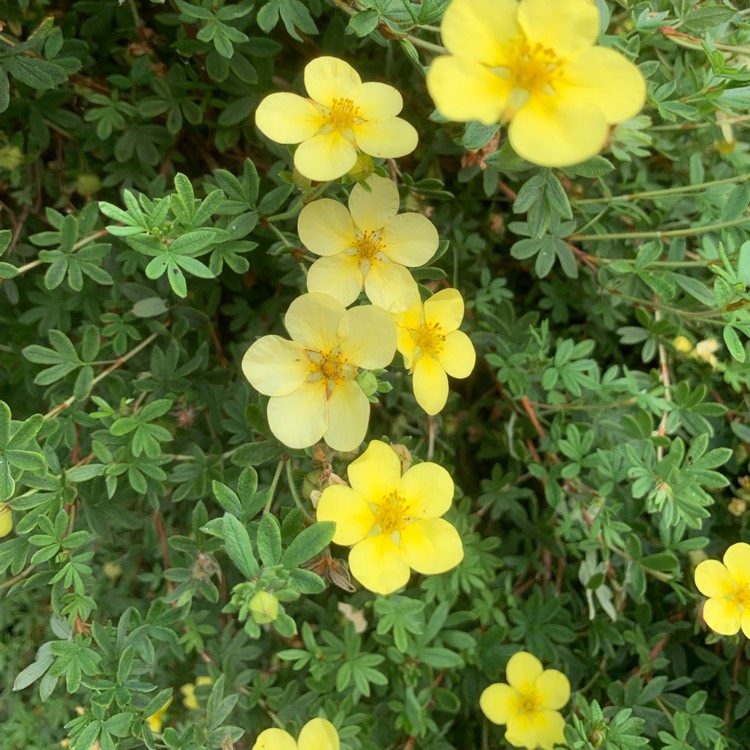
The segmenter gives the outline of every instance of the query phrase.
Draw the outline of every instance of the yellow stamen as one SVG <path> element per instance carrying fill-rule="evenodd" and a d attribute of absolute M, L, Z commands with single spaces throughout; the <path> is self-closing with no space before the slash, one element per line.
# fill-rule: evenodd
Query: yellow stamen
<path fill-rule="evenodd" d="M 355 248 L 358 260 L 362 263 L 367 262 L 372 263 L 377 253 L 381 252 L 383 248 L 383 244 L 380 238 L 380 232 L 368 230 L 355 238 Z"/>
<path fill-rule="evenodd" d="M 417 347 L 421 348 L 424 353 L 430 355 L 437 357 L 443 349 L 446 337 L 442 332 L 442 325 L 435 323 L 421 323 L 415 335 L 415 343 Z"/>
<path fill-rule="evenodd" d="M 334 386 L 356 377 L 357 368 L 349 363 L 349 359 L 337 350 L 332 351 L 307 352 L 310 363 L 310 374 L 307 379 L 312 383 L 323 379 L 327 381 L 327 385 L 330 391 Z"/>
<path fill-rule="evenodd" d="M 353 125 L 361 121 L 359 114 L 359 108 L 355 106 L 351 99 L 342 98 L 340 99 L 333 99 L 333 105 L 325 116 L 325 122 L 337 131 L 351 129 Z"/>
<path fill-rule="evenodd" d="M 413 520 L 408 514 L 410 507 L 395 491 L 388 496 L 384 497 L 382 504 L 372 507 L 376 518 L 376 522 L 380 527 L 382 533 L 388 535 L 400 531 Z"/>

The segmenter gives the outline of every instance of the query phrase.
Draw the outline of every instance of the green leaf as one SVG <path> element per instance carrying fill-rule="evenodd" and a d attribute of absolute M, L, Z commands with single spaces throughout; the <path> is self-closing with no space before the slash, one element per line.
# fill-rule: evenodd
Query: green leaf
<path fill-rule="evenodd" d="M 242 507 L 240 503 L 240 499 L 234 491 L 226 485 L 215 480 L 212 483 L 212 490 L 219 504 L 229 513 L 238 518 L 242 518 Z"/>
<path fill-rule="evenodd" d="M 286 568 L 294 568 L 305 562 L 322 551 L 331 541 L 335 532 L 335 522 L 318 522 L 304 530 L 296 537 L 282 555 L 281 562 Z"/>
<path fill-rule="evenodd" d="M 259 553 L 264 565 L 269 566 L 276 565 L 280 561 L 282 548 L 281 541 L 281 530 L 277 519 L 271 513 L 264 513 L 258 528 L 256 541 Z"/>
<path fill-rule="evenodd" d="M 223 529 L 225 542 L 228 555 L 242 573 L 249 581 L 258 575 L 259 569 L 248 533 L 245 527 L 234 515 L 225 514 L 223 518 Z"/>
<path fill-rule="evenodd" d="M 725 326 L 723 330 L 723 339 L 733 359 L 741 363 L 745 362 L 746 355 L 744 346 L 743 346 L 737 333 L 732 326 Z"/>
<path fill-rule="evenodd" d="M 22 54 L 16 56 L 4 58 L 4 64 L 8 72 L 18 81 L 25 84 L 34 89 L 42 91 L 52 89 L 68 81 L 68 76 L 66 72 L 61 66 L 41 58 L 31 57 Z"/>
<path fill-rule="evenodd" d="M 6 111 L 10 102 L 10 84 L 8 76 L 4 68 L 0 67 L 0 113 Z"/>
<path fill-rule="evenodd" d="M 132 312 L 137 317 L 144 318 L 155 317 L 163 314 L 167 312 L 169 308 L 165 300 L 159 297 L 149 297 L 138 301 L 133 305 Z"/>

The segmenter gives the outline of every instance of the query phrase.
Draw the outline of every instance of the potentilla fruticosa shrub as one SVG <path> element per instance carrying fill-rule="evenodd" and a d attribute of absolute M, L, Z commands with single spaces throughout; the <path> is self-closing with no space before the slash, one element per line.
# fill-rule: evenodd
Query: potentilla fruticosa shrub
<path fill-rule="evenodd" d="M 0 0 L 0 720 L 1 750 L 157 750 L 553 750 L 745 750 L 750 744 L 750 471 L 750 292 L 750 10 L 732 0 Z"/>

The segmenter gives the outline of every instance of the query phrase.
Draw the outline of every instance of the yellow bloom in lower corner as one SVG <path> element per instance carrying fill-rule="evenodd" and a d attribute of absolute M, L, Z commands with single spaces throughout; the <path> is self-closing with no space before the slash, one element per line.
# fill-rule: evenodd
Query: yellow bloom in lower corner
<path fill-rule="evenodd" d="M 474 368 L 476 357 L 474 347 L 466 334 L 458 330 L 464 315 L 464 301 L 459 292 L 453 288 L 440 291 L 423 303 L 419 300 L 405 312 L 393 316 L 398 330 L 397 349 L 404 356 L 405 365 L 413 374 L 413 385 L 415 397 L 419 405 L 430 415 L 435 415 L 444 408 L 448 395 L 448 380 L 446 374 L 458 378 L 467 378 Z"/>
<path fill-rule="evenodd" d="M 157 733 L 161 732 L 162 728 L 163 720 L 164 715 L 172 703 L 172 696 L 170 696 L 166 702 L 155 712 L 146 718 L 147 723 L 152 732 Z"/>
<path fill-rule="evenodd" d="M 374 439 L 363 454 L 349 465 L 348 472 L 350 486 L 332 485 L 323 490 L 317 508 L 317 521 L 335 521 L 336 527 L 333 543 L 353 546 L 349 559 L 351 573 L 367 589 L 379 594 L 388 594 L 408 584 L 411 568 L 422 574 L 438 574 L 455 567 L 463 558 L 463 548 L 460 536 L 454 527 L 441 517 L 450 509 L 455 486 L 448 472 L 437 464 L 426 462 L 412 466 L 402 475 L 400 459 L 392 448 L 383 442 Z"/>
<path fill-rule="evenodd" d="M 750 638 L 750 544 L 742 542 L 730 546 L 724 554 L 723 564 L 716 560 L 704 560 L 695 569 L 695 584 L 699 591 L 708 598 L 704 605 L 703 616 L 707 625 L 719 635 L 735 635 L 741 628 L 746 637 Z"/>
<path fill-rule="evenodd" d="M 11 508 L 7 505 L 0 505 L 0 539 L 10 534 L 13 528 L 13 521 Z"/>
<path fill-rule="evenodd" d="M 306 723 L 301 730 L 297 741 L 286 731 L 276 728 L 271 728 L 263 731 L 258 737 L 252 750 L 339 750 L 339 738 L 336 728 L 328 720 L 317 718 Z"/>
<path fill-rule="evenodd" d="M 183 696 L 182 702 L 185 708 L 192 710 L 199 710 L 200 707 L 196 698 L 195 693 L 196 688 L 201 686 L 213 684 L 213 679 L 209 676 L 200 676 L 196 678 L 195 683 L 188 683 L 181 686 L 180 691 Z"/>
<path fill-rule="evenodd" d="M 506 668 L 507 683 L 494 683 L 484 690 L 480 697 L 480 707 L 489 720 L 496 724 L 503 724 L 507 726 L 505 738 L 512 746 L 530 750 L 551 750 L 557 744 L 564 744 L 564 730 L 565 722 L 559 710 L 566 705 L 570 697 L 570 684 L 568 678 L 556 669 L 544 670 L 539 660 L 530 653 L 522 651 L 511 656 Z"/>

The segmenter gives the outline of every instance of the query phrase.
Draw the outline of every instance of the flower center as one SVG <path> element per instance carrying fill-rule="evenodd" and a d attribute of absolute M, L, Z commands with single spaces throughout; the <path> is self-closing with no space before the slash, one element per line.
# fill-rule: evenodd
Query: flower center
<path fill-rule="evenodd" d="M 436 357 L 438 356 L 444 347 L 446 337 L 442 332 L 442 326 L 438 323 L 422 323 L 417 330 L 415 337 L 415 343 L 417 347 L 421 348 L 424 353 Z"/>
<path fill-rule="evenodd" d="M 333 100 L 332 106 L 325 115 L 325 122 L 332 127 L 333 130 L 344 130 L 351 129 L 354 124 L 361 121 L 359 114 L 359 108 L 355 106 L 351 99 L 343 98 Z"/>
<path fill-rule="evenodd" d="M 535 693 L 518 696 L 518 707 L 517 711 L 519 715 L 525 715 L 531 718 L 538 712 L 540 705 Z"/>
<path fill-rule="evenodd" d="M 735 603 L 744 609 L 750 610 L 750 584 L 746 584 L 743 586 L 738 586 L 733 596 Z"/>
<path fill-rule="evenodd" d="M 329 389 L 355 377 L 358 369 L 348 362 L 348 358 L 344 356 L 337 349 L 330 351 L 308 351 L 307 354 L 310 361 L 310 374 L 308 378 L 308 382 L 315 382 L 322 379 L 326 380 Z"/>
<path fill-rule="evenodd" d="M 383 248 L 383 243 L 380 238 L 380 232 L 368 230 L 355 238 L 355 242 L 354 246 L 356 251 L 357 257 L 360 262 L 371 262 L 374 258 Z"/>
<path fill-rule="evenodd" d="M 408 514 L 410 507 L 395 491 L 384 498 L 382 504 L 373 506 L 376 522 L 380 527 L 382 534 L 388 535 L 400 531 L 413 520 Z"/>
<path fill-rule="evenodd" d="M 554 93 L 554 82 L 562 74 L 560 62 L 554 50 L 545 47 L 538 43 L 531 45 L 525 40 L 521 40 L 512 48 L 509 58 L 507 68 L 513 87 L 524 89 L 530 93 Z"/>

